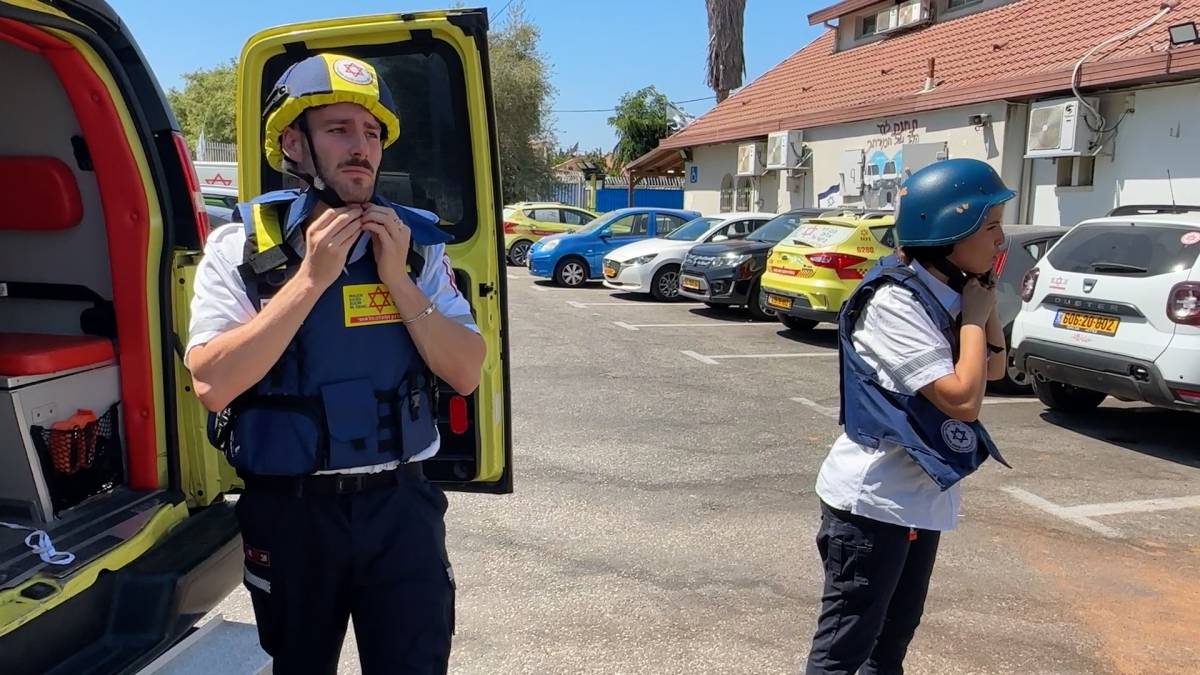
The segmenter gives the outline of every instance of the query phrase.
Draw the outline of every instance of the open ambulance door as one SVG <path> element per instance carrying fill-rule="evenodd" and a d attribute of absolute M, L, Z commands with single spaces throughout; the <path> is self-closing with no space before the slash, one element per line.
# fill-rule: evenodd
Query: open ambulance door
<path fill-rule="evenodd" d="M 237 139 L 240 200 L 245 201 L 268 191 L 295 186 L 294 180 L 269 168 L 263 152 L 264 106 L 274 84 L 289 65 L 313 53 L 331 51 L 369 61 L 392 91 L 401 119 L 401 137 L 385 151 L 380 169 L 379 190 L 392 201 L 435 212 L 454 240 L 447 248 L 459 290 L 467 297 L 488 349 L 479 389 L 465 398 L 443 384 L 438 405 L 441 446 L 437 456 L 424 462 L 426 476 L 448 490 L 500 493 L 512 492 L 506 294 L 497 146 L 487 47 L 488 16 L 484 10 L 448 10 L 315 21 L 270 28 L 251 37 L 242 51 L 237 74 Z M 219 457 L 221 484 L 229 488 L 240 484 L 223 457 Z"/>

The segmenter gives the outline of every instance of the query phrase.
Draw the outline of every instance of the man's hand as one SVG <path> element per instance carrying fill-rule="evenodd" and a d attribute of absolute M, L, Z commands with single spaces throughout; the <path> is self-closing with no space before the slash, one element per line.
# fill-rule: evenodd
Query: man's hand
<path fill-rule="evenodd" d="M 305 274 L 322 289 L 328 288 L 344 270 L 348 253 L 362 230 L 362 209 L 352 206 L 327 210 L 314 220 L 306 233 L 306 253 L 300 267 L 300 273 Z"/>
<path fill-rule="evenodd" d="M 399 217 L 394 210 L 373 204 L 363 204 L 362 209 L 362 229 L 372 234 L 372 249 L 381 281 L 391 289 L 394 294 L 399 290 L 398 286 L 411 281 L 406 271 L 411 238 L 411 230 Z"/>

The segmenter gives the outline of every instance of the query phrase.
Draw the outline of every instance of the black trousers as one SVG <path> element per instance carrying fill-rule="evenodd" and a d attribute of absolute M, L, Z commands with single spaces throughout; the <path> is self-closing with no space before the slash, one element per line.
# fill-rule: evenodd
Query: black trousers
<path fill-rule="evenodd" d="M 916 539 L 911 538 L 913 531 L 906 527 L 885 523 L 834 509 L 822 503 L 822 519 L 816 542 L 825 569 L 825 581 L 821 609 L 806 669 L 808 675 L 828 674 L 852 675 L 862 668 L 861 675 L 902 675 L 905 655 L 922 615 L 940 536 L 938 531 L 915 530 Z"/>
<path fill-rule="evenodd" d="M 244 583 L 251 596 L 262 648 L 274 658 L 274 672 L 280 675 L 299 673 L 335 674 L 349 618 L 353 619 L 362 673 L 446 673 L 454 627 L 454 579 L 446 554 L 444 518 L 447 502 L 444 492 L 420 475 L 404 475 L 396 485 L 350 494 L 305 495 L 299 497 L 249 488 L 236 503 L 246 557 Z"/>

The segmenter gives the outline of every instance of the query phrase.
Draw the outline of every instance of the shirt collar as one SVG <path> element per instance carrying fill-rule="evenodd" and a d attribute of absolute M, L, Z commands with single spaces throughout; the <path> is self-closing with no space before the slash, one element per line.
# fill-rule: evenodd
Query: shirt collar
<path fill-rule="evenodd" d="M 311 189 L 306 189 L 299 193 L 299 198 L 294 200 L 289 207 L 285 229 L 285 236 L 289 235 L 306 221 L 318 204 L 318 198 L 315 191 Z M 367 246 L 370 241 L 370 236 L 364 233 L 358 239 L 347 258 L 347 265 L 356 262 L 365 254 Z M 375 204 L 387 205 L 379 196 L 375 194 L 370 201 Z M 295 252 L 302 258 L 305 254 L 304 247 Z"/>
<path fill-rule="evenodd" d="M 939 279 L 933 275 L 923 266 L 915 260 L 910 263 L 917 276 L 931 291 L 940 304 L 955 318 L 959 315 L 961 308 L 961 294 L 955 291 Z"/>

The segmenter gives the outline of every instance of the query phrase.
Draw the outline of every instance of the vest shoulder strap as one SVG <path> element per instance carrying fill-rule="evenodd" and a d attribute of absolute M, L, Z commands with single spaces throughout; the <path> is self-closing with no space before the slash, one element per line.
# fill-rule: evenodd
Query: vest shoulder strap
<path fill-rule="evenodd" d="M 300 259 L 295 247 L 298 243 L 302 245 L 302 233 L 298 227 L 285 239 L 283 225 L 291 201 L 278 199 L 261 199 L 240 205 L 246 238 L 243 250 L 243 261 L 238 267 L 238 271 L 244 282 L 248 297 L 257 309 L 261 309 L 261 302 L 264 297 L 271 294 L 270 288 L 278 285 L 288 277 L 288 268 L 298 264 Z M 279 195 L 270 193 L 264 197 Z"/>

